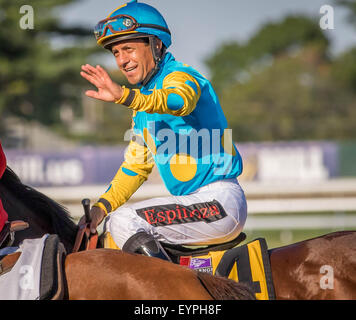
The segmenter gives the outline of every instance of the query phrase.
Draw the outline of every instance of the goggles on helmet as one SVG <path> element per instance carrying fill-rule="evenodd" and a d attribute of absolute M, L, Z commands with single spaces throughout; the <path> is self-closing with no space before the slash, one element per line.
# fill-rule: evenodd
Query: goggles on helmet
<path fill-rule="evenodd" d="M 116 34 L 125 33 L 129 32 L 141 27 L 144 28 L 151 28 L 158 29 L 171 34 L 168 28 L 153 24 L 141 24 L 136 21 L 132 16 L 126 15 L 121 14 L 101 20 L 94 28 L 94 33 L 96 40 L 100 40 L 102 38 L 107 34 L 108 30 L 110 30 L 112 34 Z"/>

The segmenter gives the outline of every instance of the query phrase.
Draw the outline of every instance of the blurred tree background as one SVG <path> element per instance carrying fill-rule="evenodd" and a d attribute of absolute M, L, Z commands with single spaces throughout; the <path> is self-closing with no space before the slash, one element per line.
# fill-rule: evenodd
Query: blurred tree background
<path fill-rule="evenodd" d="M 233 132 L 235 141 L 310 140 L 347 140 L 356 138 L 356 47 L 335 57 L 330 54 L 330 41 L 319 25 L 319 17 L 289 16 L 280 21 L 266 24 L 245 43 L 233 42 L 220 44 L 206 60 L 214 87 L 218 93 L 220 101 Z M 91 30 L 79 26 L 65 27 L 61 25 L 58 13 L 60 8 L 75 3 L 79 0 L 32 0 L 31 5 L 35 11 L 34 30 L 23 30 L 18 26 L 22 14 L 18 11 L 24 2 L 17 0 L 0 0 L 0 47 L 0 137 L 4 140 L 8 133 L 7 118 L 14 117 L 29 121 L 36 121 L 68 139 L 82 143 L 116 144 L 123 141 L 124 132 L 130 127 L 131 111 L 113 104 L 101 103 L 85 97 L 84 92 L 91 85 L 79 76 L 81 64 L 96 62 L 103 50 L 97 46 Z M 356 2 L 352 0 L 335 0 L 333 4 L 348 7 L 350 23 L 356 25 Z M 116 68 L 109 71 L 118 82 L 128 85 Z"/>
<path fill-rule="evenodd" d="M 33 29 L 22 29 L 19 23 L 21 19 L 26 16 L 27 12 L 19 10 L 24 3 L 18 0 L 0 0 L 0 95 L 0 135 L 5 138 L 11 129 L 6 122 L 7 118 L 14 117 L 29 121 L 35 121 L 68 138 L 88 142 L 111 142 L 115 139 L 122 139 L 123 133 L 127 128 L 121 130 L 118 124 L 113 125 L 113 118 L 123 118 L 122 114 L 118 114 L 117 105 L 106 108 L 106 113 L 96 114 L 96 111 L 102 111 L 102 106 L 84 96 L 83 91 L 88 88 L 88 83 L 79 74 L 81 65 L 95 61 L 94 57 L 103 50 L 96 45 L 92 30 L 77 26 L 66 27 L 61 25 L 58 13 L 61 7 L 78 2 L 78 0 L 32 0 L 30 4 L 34 13 L 34 24 Z M 129 113 L 123 112 L 125 118 L 121 122 L 129 128 Z M 123 82 L 122 78 L 116 72 L 116 78 Z M 86 123 L 83 127 L 83 117 Z M 83 108 L 86 103 L 89 107 Z"/>
<path fill-rule="evenodd" d="M 349 18 L 350 22 L 354 24 L 356 28 L 356 1 L 354 0 L 334 0 L 335 4 L 343 6 L 349 9 L 350 11 Z"/>
<path fill-rule="evenodd" d="M 212 75 L 211 79 L 219 94 L 220 101 L 229 119 L 229 125 L 233 130 L 234 140 L 239 141 L 307 140 L 320 140 L 324 139 L 341 140 L 356 138 L 356 47 L 336 57 L 330 55 L 330 42 L 319 26 L 319 20 L 301 16 L 290 16 L 277 23 L 269 23 L 260 30 L 244 45 L 237 42 L 224 44 L 211 56 L 206 61 Z M 355 9 L 354 1 L 339 1 L 344 5 L 351 5 Z"/>

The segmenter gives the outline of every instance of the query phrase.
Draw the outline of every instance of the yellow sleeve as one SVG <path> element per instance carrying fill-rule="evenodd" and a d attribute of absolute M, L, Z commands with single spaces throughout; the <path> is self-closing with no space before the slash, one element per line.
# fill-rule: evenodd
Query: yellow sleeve
<path fill-rule="evenodd" d="M 152 156 L 148 148 L 144 145 L 143 140 L 137 141 L 141 137 L 135 136 L 137 140 L 131 140 L 125 155 L 125 159 L 112 181 L 108 189 L 99 199 L 94 205 L 103 209 L 107 214 L 115 210 L 129 200 L 129 199 L 143 183 L 148 177 L 152 170 L 154 163 Z"/>
<path fill-rule="evenodd" d="M 194 77 L 187 73 L 179 71 L 175 71 L 167 75 L 164 79 L 162 89 L 153 89 L 150 94 L 143 94 L 137 89 L 132 89 L 124 88 L 124 95 L 114 103 L 125 105 L 136 111 L 144 111 L 148 113 L 171 114 L 175 116 L 185 116 L 190 114 L 196 106 L 201 94 L 201 90 L 198 82 Z"/>

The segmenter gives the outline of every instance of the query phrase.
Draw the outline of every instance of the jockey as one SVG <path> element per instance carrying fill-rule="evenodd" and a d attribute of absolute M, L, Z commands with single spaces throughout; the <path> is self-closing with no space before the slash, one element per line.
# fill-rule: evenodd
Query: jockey
<path fill-rule="evenodd" d="M 208 80 L 193 68 L 176 60 L 167 50 L 171 43 L 171 34 L 163 17 L 156 9 L 148 5 L 134 0 L 115 9 L 108 17 L 97 24 L 94 31 L 98 44 L 112 52 L 118 66 L 131 85 L 139 85 L 141 89 L 130 89 L 113 82 L 107 72 L 100 66 L 93 67 L 87 64 L 82 67 L 81 75 L 99 89 L 89 90 L 86 95 L 93 98 L 125 106 L 133 111 L 132 122 L 132 137 L 127 149 L 124 160 L 108 188 L 90 210 L 92 233 L 106 217 L 105 227 L 118 247 L 127 252 L 135 252 L 170 260 L 159 242 L 179 244 L 201 245 L 228 242 L 237 237 L 242 230 L 247 216 L 247 207 L 244 193 L 237 180 L 242 171 L 242 159 L 233 142 L 231 133 L 217 96 Z M 166 187 L 172 196 L 147 200 L 130 205 L 124 205 L 135 191 L 140 187 L 150 174 L 155 164 Z"/>
<path fill-rule="evenodd" d="M 4 208 L 3 207 L 1 200 L 0 198 L 0 233 L 8 219 L 8 215 Z M 6 168 L 6 158 L 2 148 L 1 143 L 0 144 L 0 180 Z"/>

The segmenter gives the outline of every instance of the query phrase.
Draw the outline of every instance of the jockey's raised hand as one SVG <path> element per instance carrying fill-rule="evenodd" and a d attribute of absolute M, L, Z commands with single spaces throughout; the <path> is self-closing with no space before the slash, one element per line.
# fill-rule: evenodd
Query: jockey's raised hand
<path fill-rule="evenodd" d="M 106 71 L 102 67 L 98 65 L 94 67 L 88 64 L 81 66 L 82 71 L 80 72 L 81 76 L 97 87 L 97 91 L 93 90 L 89 90 L 84 93 L 89 97 L 108 102 L 114 102 L 118 100 L 122 97 L 123 93 L 123 88 L 118 84 L 112 81 L 112 80 Z"/>

